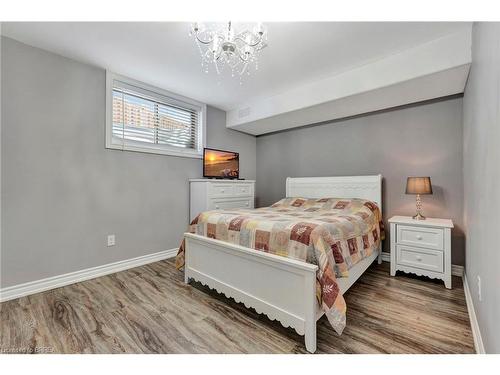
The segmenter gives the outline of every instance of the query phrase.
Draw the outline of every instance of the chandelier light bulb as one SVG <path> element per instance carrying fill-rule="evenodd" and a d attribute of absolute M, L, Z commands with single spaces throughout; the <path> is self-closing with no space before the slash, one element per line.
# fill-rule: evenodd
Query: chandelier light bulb
<path fill-rule="evenodd" d="M 219 46 L 219 38 L 215 38 L 213 41 L 212 51 L 214 55 L 215 54 L 218 52 Z"/>
<path fill-rule="evenodd" d="M 262 22 L 258 22 L 256 26 L 255 31 L 257 34 L 262 35 L 264 32 L 263 26 Z"/>
<path fill-rule="evenodd" d="M 228 40 L 231 41 L 234 39 L 234 30 L 231 24 L 231 22 L 229 22 L 228 25 Z"/>

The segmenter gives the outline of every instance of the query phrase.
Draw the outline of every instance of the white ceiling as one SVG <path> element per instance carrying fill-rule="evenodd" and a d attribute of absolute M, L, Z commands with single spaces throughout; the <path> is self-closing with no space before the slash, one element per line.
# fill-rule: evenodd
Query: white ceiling
<path fill-rule="evenodd" d="M 226 110 L 235 108 L 249 101 L 282 93 L 295 87 L 360 66 L 438 38 L 470 28 L 470 23 L 405 23 L 383 22 L 376 23 L 354 22 L 350 23 L 323 22 L 268 23 L 269 44 L 262 52 L 258 71 L 240 85 L 239 80 L 228 76 L 217 76 L 214 71 L 206 75 L 201 69 L 198 49 L 188 34 L 189 23 L 45 23 L 2 23 L 2 33 L 16 40 L 107 69 L 192 98 Z"/>

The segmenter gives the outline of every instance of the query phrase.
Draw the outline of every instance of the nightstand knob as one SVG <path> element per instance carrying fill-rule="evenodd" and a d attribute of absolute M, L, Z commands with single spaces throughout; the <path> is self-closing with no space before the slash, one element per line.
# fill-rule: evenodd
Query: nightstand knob
<path fill-rule="evenodd" d="M 217 209 L 219 209 L 219 206 L 217 205 L 214 207 Z"/>
<path fill-rule="evenodd" d="M 420 235 L 418 235 L 416 236 L 417 240 L 422 240 L 422 236 Z"/>
<path fill-rule="evenodd" d="M 249 204 L 250 203 L 246 202 L 246 206 L 249 206 Z"/>
<path fill-rule="evenodd" d="M 422 258 L 419 256 L 416 257 L 417 261 L 422 261 Z"/>
<path fill-rule="evenodd" d="M 222 188 L 221 193 L 224 193 L 226 191 L 223 189 Z"/>

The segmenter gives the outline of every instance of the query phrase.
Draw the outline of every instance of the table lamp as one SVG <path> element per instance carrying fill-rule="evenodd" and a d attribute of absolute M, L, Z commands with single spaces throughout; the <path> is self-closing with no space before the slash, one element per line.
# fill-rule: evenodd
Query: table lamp
<path fill-rule="evenodd" d="M 416 194 L 416 215 L 411 218 L 418 220 L 425 220 L 425 216 L 421 214 L 422 205 L 420 195 L 427 194 L 433 194 L 432 190 L 431 179 L 430 177 L 408 177 L 406 187 L 406 194 Z"/>

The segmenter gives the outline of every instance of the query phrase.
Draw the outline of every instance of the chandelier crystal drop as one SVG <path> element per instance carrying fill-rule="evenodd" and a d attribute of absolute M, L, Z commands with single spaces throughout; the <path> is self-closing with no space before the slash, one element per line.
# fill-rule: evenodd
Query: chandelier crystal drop
<path fill-rule="evenodd" d="M 234 26 L 231 22 L 221 25 L 208 26 L 200 23 L 193 23 L 190 30 L 190 35 L 194 37 L 200 52 L 202 69 L 208 74 L 210 65 L 213 65 L 218 75 L 225 70 L 230 70 L 232 76 L 238 75 L 241 77 L 245 75 L 249 75 L 252 67 L 258 71 L 258 56 L 261 50 L 267 46 L 267 31 L 262 23 L 257 23 L 252 30 L 244 30 L 236 33 Z"/>

